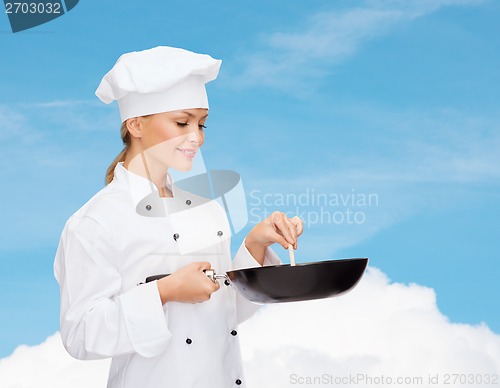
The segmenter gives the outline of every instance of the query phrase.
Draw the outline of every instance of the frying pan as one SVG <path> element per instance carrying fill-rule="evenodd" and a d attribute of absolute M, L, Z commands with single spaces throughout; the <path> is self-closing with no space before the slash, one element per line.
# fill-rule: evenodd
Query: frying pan
<path fill-rule="evenodd" d="M 206 275 L 214 282 L 222 278 L 226 286 L 232 285 L 241 294 L 247 299 L 256 303 L 276 303 L 302 301 L 326 298 L 341 295 L 354 287 L 362 277 L 368 262 L 368 258 L 352 258 L 336 260 L 303 263 L 292 266 L 288 264 L 241 269 L 229 271 L 224 274 L 217 274 L 212 270 L 205 270 Z M 156 280 L 169 275 L 155 275 L 147 278 L 146 282 Z"/>

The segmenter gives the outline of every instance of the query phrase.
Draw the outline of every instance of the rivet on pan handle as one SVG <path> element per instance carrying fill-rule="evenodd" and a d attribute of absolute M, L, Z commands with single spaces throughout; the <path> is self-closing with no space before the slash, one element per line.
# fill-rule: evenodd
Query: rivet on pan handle
<path fill-rule="evenodd" d="M 212 269 L 206 269 L 208 270 L 204 270 L 204 271 L 206 275 L 211 281 L 215 283 L 220 279 L 224 279 L 224 283 L 227 285 L 229 285 L 230 284 L 229 279 L 226 274 L 216 274 L 214 270 Z"/>

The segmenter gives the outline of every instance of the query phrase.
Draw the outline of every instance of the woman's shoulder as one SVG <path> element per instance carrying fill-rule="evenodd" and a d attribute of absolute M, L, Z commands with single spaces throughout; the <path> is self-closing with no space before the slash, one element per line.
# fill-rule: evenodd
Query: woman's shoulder
<path fill-rule="evenodd" d="M 127 209 L 132 206 L 130 196 L 126 191 L 122 189 L 112 181 L 112 182 L 107 185 L 95 194 L 81 207 L 71 216 L 68 222 L 77 222 L 83 219 L 91 219 L 102 225 L 108 225 L 114 220 L 118 220 L 122 218 Z"/>

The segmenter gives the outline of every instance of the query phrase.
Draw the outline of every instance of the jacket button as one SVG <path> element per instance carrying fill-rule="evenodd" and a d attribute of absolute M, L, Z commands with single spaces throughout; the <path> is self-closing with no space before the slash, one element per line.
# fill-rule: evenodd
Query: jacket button
<path fill-rule="evenodd" d="M 233 330 L 229 333 L 233 336 L 236 336 L 237 335 L 237 331 L 236 330 Z"/>
<path fill-rule="evenodd" d="M 176 242 L 179 237 L 179 234 L 177 233 L 176 232 L 173 236 L 173 237 Z"/>
<path fill-rule="evenodd" d="M 187 199 L 189 200 L 186 200 L 186 204 L 189 205 L 192 203 L 191 200 Z"/>
<path fill-rule="evenodd" d="M 228 286 L 230 285 L 229 279 L 228 281 L 227 278 L 224 282 L 225 285 Z"/>
<path fill-rule="evenodd" d="M 243 382 L 239 379 L 238 378 L 235 382 L 236 385 L 241 385 L 242 383 Z"/>
<path fill-rule="evenodd" d="M 219 237 L 223 235 L 223 232 L 222 231 L 218 231 L 217 233 L 217 237 L 218 235 Z"/>
<path fill-rule="evenodd" d="M 152 207 L 150 206 L 152 205 L 146 205 L 146 210 L 150 211 Z"/>
<path fill-rule="evenodd" d="M 189 346 L 192 342 L 193 341 L 189 338 L 188 339 L 187 337 L 186 342 Z"/>

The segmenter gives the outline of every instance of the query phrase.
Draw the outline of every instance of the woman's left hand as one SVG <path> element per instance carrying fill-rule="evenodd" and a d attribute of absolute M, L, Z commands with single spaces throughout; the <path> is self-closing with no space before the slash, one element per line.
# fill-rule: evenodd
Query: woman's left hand
<path fill-rule="evenodd" d="M 294 249 L 297 249 L 297 239 L 302 234 L 303 228 L 303 222 L 298 216 L 288 218 L 285 213 L 275 211 L 268 217 L 253 228 L 246 237 L 245 245 L 254 258 L 262 265 L 264 260 L 265 252 L 267 247 L 274 243 L 279 243 L 284 249 L 288 249 L 288 245 L 292 245 Z"/>

